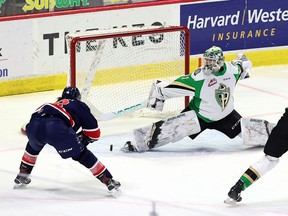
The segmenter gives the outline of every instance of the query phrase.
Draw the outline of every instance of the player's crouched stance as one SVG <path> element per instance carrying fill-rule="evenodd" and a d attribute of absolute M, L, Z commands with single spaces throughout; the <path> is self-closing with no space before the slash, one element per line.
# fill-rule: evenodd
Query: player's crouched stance
<path fill-rule="evenodd" d="M 252 146 L 264 146 L 268 138 L 270 132 L 274 125 L 263 120 L 243 118 L 234 108 L 234 91 L 239 80 L 250 77 L 249 73 L 252 66 L 251 61 L 243 54 L 239 53 L 236 59 L 231 62 L 226 62 L 221 48 L 213 46 L 205 51 L 203 58 L 204 64 L 189 75 L 179 77 L 171 83 L 162 82 L 157 80 L 153 83 L 149 94 L 147 107 L 162 112 L 165 100 L 176 97 L 190 96 L 191 99 L 187 107 L 178 115 L 154 123 L 145 127 L 133 130 L 134 139 L 125 144 L 122 150 L 127 152 L 132 151 L 142 152 L 165 145 L 171 142 L 176 142 L 183 138 L 188 136 L 193 140 L 206 129 L 213 129 L 221 132 L 231 139 L 237 136 L 242 137 L 244 144 Z"/>
<path fill-rule="evenodd" d="M 288 136 L 287 132 L 288 118 L 288 108 L 286 108 L 284 113 L 276 125 L 273 129 L 270 135 L 264 148 L 264 154 L 257 162 L 252 165 L 245 171 L 237 182 L 230 190 L 228 193 L 228 198 L 224 202 L 228 204 L 235 204 L 242 200 L 241 193 L 243 191 L 265 174 L 272 169 L 277 165 L 281 156 L 287 152 L 288 148 Z"/>
<path fill-rule="evenodd" d="M 97 120 L 95 118 L 91 113 L 89 108 L 85 103 L 81 101 L 81 95 L 78 89 L 73 87 L 66 87 L 63 91 L 62 96 L 54 103 L 46 103 L 41 106 L 33 113 L 29 122 L 26 127 L 26 133 L 28 140 L 20 165 L 20 170 L 14 181 L 15 182 L 14 189 L 21 188 L 27 186 L 31 181 L 30 175 L 36 163 L 37 157 L 45 145 L 48 144 L 54 147 L 63 159 L 70 158 L 78 162 L 90 170 L 92 174 L 104 184 L 105 184 L 109 192 L 111 192 L 113 196 L 119 195 L 121 191 L 118 189 L 121 185 L 119 181 L 114 180 L 112 175 L 109 171 L 87 147 L 89 143 L 96 141 L 100 138 L 100 131 Z M 75 132 L 82 129 L 78 134 Z"/>

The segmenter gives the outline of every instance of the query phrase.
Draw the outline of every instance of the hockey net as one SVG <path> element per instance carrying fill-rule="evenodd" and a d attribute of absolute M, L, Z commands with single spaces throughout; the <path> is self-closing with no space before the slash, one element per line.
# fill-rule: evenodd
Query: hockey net
<path fill-rule="evenodd" d="M 178 26 L 170 27 L 140 27 L 90 31 L 79 33 L 68 34 L 66 38 L 69 51 L 70 61 L 70 70 L 68 74 L 68 85 L 78 87 L 81 92 L 83 100 L 88 104 L 96 117 L 100 116 L 104 113 L 114 112 L 128 107 L 132 107 L 142 101 L 148 98 L 153 80 L 157 79 L 163 81 L 170 82 L 178 77 L 189 73 L 189 59 L 190 57 L 189 30 L 185 27 Z M 162 118 L 180 112 L 185 106 L 185 98 L 174 98 L 165 101 L 163 112 L 149 110 L 147 107 L 127 115 L 131 117 L 149 116 Z"/>

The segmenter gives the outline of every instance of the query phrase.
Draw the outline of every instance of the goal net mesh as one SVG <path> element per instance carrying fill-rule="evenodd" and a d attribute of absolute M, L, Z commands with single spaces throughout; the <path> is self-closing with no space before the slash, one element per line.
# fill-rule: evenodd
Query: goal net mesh
<path fill-rule="evenodd" d="M 128 28 L 92 31 L 70 34 L 66 36 L 70 59 L 70 70 L 68 74 L 68 85 L 79 87 L 83 100 L 87 102 L 96 117 L 100 116 L 104 113 L 112 112 L 132 106 L 148 98 L 153 80 L 157 79 L 163 81 L 170 82 L 182 75 L 189 73 L 189 43 L 187 29 L 183 27 L 159 27 L 139 28 Z M 150 110 L 146 108 L 136 111 L 126 116 L 132 117 L 149 116 L 161 118 L 178 113 L 185 107 L 185 98 L 174 98 L 165 101 L 164 108 L 162 112 Z"/>

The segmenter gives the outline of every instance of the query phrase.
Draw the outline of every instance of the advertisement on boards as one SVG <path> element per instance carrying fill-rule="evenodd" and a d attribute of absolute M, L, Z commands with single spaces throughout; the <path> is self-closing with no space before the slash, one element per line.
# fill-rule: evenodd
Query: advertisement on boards
<path fill-rule="evenodd" d="M 69 8 L 78 7 L 82 6 L 85 7 L 89 6 L 89 1 L 87 0 L 70 0 L 66 1 L 52 0 L 44 0 L 40 1 L 30 0 L 25 0 L 23 3 L 22 11 L 23 10 L 24 12 L 35 11 L 33 10 L 40 11 L 46 9 L 46 10 L 53 11 L 56 9 L 65 9 Z"/>
<path fill-rule="evenodd" d="M 155 24 L 168 25 L 179 25 L 179 6 L 171 5 L 163 5 L 149 8 L 149 16 L 147 16 L 147 10 L 140 8 L 133 8 L 120 10 L 108 11 L 103 11 L 95 13 L 83 13 L 59 16 L 44 17 L 32 19 L 19 20 L 4 22 L 0 22 L 0 29 L 6 29 L 0 35 L 0 81 L 9 79 L 35 76 L 59 74 L 67 73 L 69 69 L 69 56 L 65 37 L 68 33 L 83 32 L 102 29 L 121 28 L 127 28 L 137 26 L 150 26 Z M 123 54 L 120 48 L 116 50 L 121 56 Z"/>
<path fill-rule="evenodd" d="M 1 32 L 0 37 L 0 81 L 10 79 L 17 77 L 25 76 L 29 76 L 34 69 L 33 66 L 33 58 L 35 57 L 33 54 L 33 47 L 37 46 L 36 42 L 33 45 L 32 24 L 32 20 L 21 20 L 16 22 L 1 22 L 0 25 Z"/>
<path fill-rule="evenodd" d="M 164 25 L 179 25 L 179 10 L 175 10 L 175 6 L 171 5 L 167 5 L 159 7 L 153 7 L 149 8 L 150 16 L 147 16 L 147 11 L 142 8 L 138 8 L 121 10 L 116 10 L 111 13 L 111 11 L 106 11 L 95 13 L 76 14 L 64 16 L 44 18 L 35 20 L 38 25 L 37 32 L 33 32 L 37 39 L 39 47 L 39 52 L 37 53 L 38 69 L 41 73 L 60 73 L 67 72 L 69 65 L 69 59 L 67 45 L 64 37 L 69 33 L 80 32 L 103 29 L 128 28 L 139 26 L 151 26 L 157 23 Z M 119 49 L 122 47 L 118 46 L 119 55 L 125 54 Z M 150 43 L 147 40 L 147 45 Z M 137 65 L 137 62 L 133 63 Z"/>
<path fill-rule="evenodd" d="M 35 13 L 51 12 L 56 11 L 70 10 L 93 7 L 98 6 L 103 6 L 107 4 L 108 3 L 103 1 L 105 0 L 21 0 L 16 1 L 14 0 L 0 0 L 0 17 L 3 16 L 19 15 Z"/>
<path fill-rule="evenodd" d="M 222 47 L 224 51 L 251 49 L 256 48 L 267 47 L 288 46 L 288 0 L 261 0 L 261 4 L 257 1 L 250 0 L 246 1 L 242 0 L 230 0 L 226 1 L 219 1 L 195 4 L 180 5 L 180 12 L 181 16 L 180 21 L 180 25 L 186 26 L 190 29 L 191 39 L 191 54 L 201 54 L 208 48 L 214 45 Z"/>

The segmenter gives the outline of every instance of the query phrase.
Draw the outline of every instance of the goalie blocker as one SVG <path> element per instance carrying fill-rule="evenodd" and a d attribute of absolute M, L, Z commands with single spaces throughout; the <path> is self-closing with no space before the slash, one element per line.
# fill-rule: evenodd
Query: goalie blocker
<path fill-rule="evenodd" d="M 200 132 L 200 127 L 199 122 L 197 116 L 193 110 L 191 111 L 185 112 L 175 116 L 159 121 L 147 126 L 133 130 L 134 140 L 126 142 L 126 143 L 122 149 L 122 151 L 129 152 L 134 151 L 138 152 L 142 152 L 165 145 L 171 142 L 176 142 L 182 139 L 187 136 Z M 264 120 L 248 118 L 241 118 L 241 134 L 243 141 L 243 145 L 254 146 L 264 146 L 272 130 L 276 124 Z"/>

